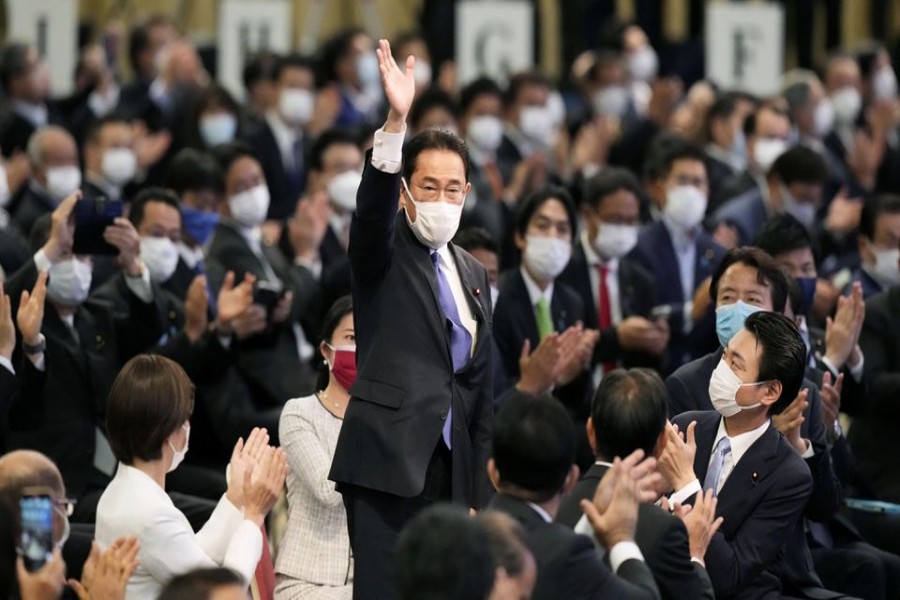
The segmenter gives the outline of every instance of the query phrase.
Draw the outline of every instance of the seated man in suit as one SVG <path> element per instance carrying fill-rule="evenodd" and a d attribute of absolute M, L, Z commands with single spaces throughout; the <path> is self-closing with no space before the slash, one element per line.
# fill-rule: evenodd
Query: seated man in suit
<path fill-rule="evenodd" d="M 670 329 L 670 341 L 666 357 L 666 370 L 670 371 L 697 356 L 704 354 L 714 345 L 712 316 L 694 304 L 695 294 L 720 261 L 724 251 L 701 226 L 707 203 L 708 187 L 704 152 L 700 149 L 679 139 L 660 148 L 648 165 L 648 190 L 659 218 L 640 230 L 637 245 L 626 257 L 651 272 L 656 283 L 659 305 L 655 313 L 668 318 Z"/>
<path fill-rule="evenodd" d="M 900 282 L 900 268 L 898 268 L 898 242 L 900 242 L 900 197 L 891 193 L 873 196 L 864 206 L 860 220 L 858 243 L 860 264 L 853 274 L 853 280 L 862 283 L 863 297 L 867 298 L 877 293 L 886 291 Z"/>
<path fill-rule="evenodd" d="M 640 453 L 628 458 L 629 468 L 621 461 L 609 470 L 600 485 L 612 497 L 605 509 L 585 502 L 595 534 L 607 552 L 609 567 L 600 557 L 589 537 L 574 533 L 569 527 L 553 522 L 563 498 L 577 482 L 580 469 L 574 464 L 575 442 L 573 426 L 564 409 L 551 397 L 516 394 L 510 398 L 497 413 L 494 426 L 492 456 L 488 463 L 488 472 L 498 492 L 489 507 L 513 516 L 526 529 L 526 538 L 538 564 L 538 576 L 533 595 L 534 600 L 561 598 L 572 600 L 595 598 L 660 598 L 659 590 L 634 539 L 640 496 L 636 479 L 640 467 L 652 467 L 654 460 L 650 459 L 638 467 L 633 467 Z M 600 515 L 592 508 L 600 508 Z"/>
<path fill-rule="evenodd" d="M 601 331 L 595 351 L 595 361 L 599 364 L 594 374 L 596 382 L 605 373 L 619 365 L 658 367 L 670 339 L 666 320 L 652 321 L 647 319 L 656 303 L 657 293 L 653 276 L 641 266 L 624 257 L 637 245 L 640 208 L 639 199 L 640 192 L 638 180 L 625 169 L 610 167 L 599 172 L 586 182 L 581 212 L 585 226 L 575 245 L 574 254 L 558 280 L 577 291 L 585 307 L 585 327 Z"/>
<path fill-rule="evenodd" d="M 516 174 L 533 166 L 532 177 L 540 181 L 546 181 L 548 165 L 543 159 L 552 147 L 556 133 L 556 127 L 551 116 L 548 102 L 553 88 L 552 82 L 544 75 L 536 71 L 516 73 L 510 80 L 504 97 L 505 127 L 502 140 L 496 152 L 496 160 L 504 185 L 514 188 L 521 184 L 512 185 Z M 526 195 L 534 189 L 526 187 L 518 190 L 520 196 L 514 199 L 521 199 L 521 195 Z"/>
<path fill-rule="evenodd" d="M 805 146 L 797 146 L 785 152 L 778 158 L 766 175 L 764 188 L 755 187 L 723 204 L 713 215 L 712 219 L 717 225 L 724 224 L 733 228 L 737 234 L 736 246 L 747 245 L 753 241 L 768 219 L 773 215 L 786 213 L 793 216 L 811 231 L 817 228 L 816 213 L 822 200 L 822 190 L 828 176 L 827 166 L 819 154 Z"/>
<path fill-rule="evenodd" d="M 297 55 L 290 55 L 281 58 L 277 61 L 272 74 L 278 97 L 276 108 L 269 111 L 257 129 L 247 133 L 245 140 L 258 156 L 266 178 L 271 200 L 267 215 L 269 219 L 284 219 L 292 213 L 296 203 L 305 189 L 307 173 L 307 157 L 310 141 L 306 130 L 312 118 L 315 105 L 315 81 L 313 63 L 304 57 Z"/>
<path fill-rule="evenodd" d="M 500 278 L 499 293 L 494 319 L 494 335 L 504 368 L 507 381 L 517 381 L 520 376 L 520 361 L 524 345 L 536 349 L 541 341 L 557 333 L 561 334 L 567 345 L 566 354 L 572 352 L 572 359 L 556 382 L 560 387 L 556 392 L 557 397 L 565 404 L 577 425 L 580 436 L 579 465 L 591 463 L 591 455 L 582 427 L 589 413 L 588 404 L 592 385 L 584 364 L 590 360 L 598 336 L 596 330 L 583 331 L 580 324 L 585 320 L 584 305 L 577 292 L 557 279 L 569 261 L 576 224 L 575 210 L 568 192 L 561 188 L 549 188 L 534 194 L 521 203 L 517 212 L 515 242 L 522 255 L 521 268 L 504 273 Z"/>
<path fill-rule="evenodd" d="M 7 158 L 15 154 L 26 151 L 28 141 L 36 130 L 52 123 L 59 123 L 59 115 L 48 103 L 50 87 L 50 72 L 36 45 L 18 42 L 5 44 L 0 55 L 0 84 L 11 109 L 0 124 L 0 136 L 3 155 Z"/>
<path fill-rule="evenodd" d="M 50 125 L 36 131 L 28 141 L 28 156 L 31 167 L 31 176 L 22 192 L 12 216 L 12 220 L 21 234 L 27 238 L 38 218 L 53 211 L 64 198 L 80 188 L 82 180 L 79 164 L 79 153 L 74 138 L 62 127 Z"/>
<path fill-rule="evenodd" d="M 128 202 L 133 191 L 130 187 L 138 171 L 138 159 L 134 149 L 135 137 L 133 127 L 128 121 L 115 117 L 107 117 L 95 123 L 89 128 L 84 144 L 85 182 L 84 191 L 86 197 L 104 196 L 111 200 Z"/>
<path fill-rule="evenodd" d="M 747 148 L 744 130 L 744 123 L 748 115 L 754 111 L 754 100 L 749 96 L 740 92 L 725 92 L 720 94 L 710 108 L 707 117 L 707 123 L 710 141 L 704 148 L 706 154 L 709 173 L 710 199 L 720 198 L 720 190 L 728 179 L 743 171 L 747 164 Z M 712 200 L 708 206 L 707 215 L 717 207 Z"/>
<path fill-rule="evenodd" d="M 772 424 L 772 417 L 785 411 L 800 391 L 806 357 L 805 346 L 794 324 L 782 315 L 761 311 L 750 315 L 730 341 L 708 384 L 709 392 L 717 412 L 710 411 L 690 412 L 674 417 L 673 422 L 686 436 L 686 441 L 670 426 L 669 444 L 660 459 L 660 470 L 675 491 L 669 497 L 669 502 L 687 502 L 698 493 L 712 489 L 718 500 L 716 514 L 725 520 L 710 542 L 705 561 L 717 597 L 742 598 L 781 598 L 781 573 L 786 551 L 786 540 L 797 526 L 813 487 L 810 471 L 800 456 Z"/>
<path fill-rule="evenodd" d="M 639 448 L 648 456 L 659 457 L 666 443 L 667 408 L 665 387 L 657 374 L 645 369 L 617 370 L 605 376 L 598 387 L 593 401 L 592 414 L 587 425 L 588 437 L 597 459 L 569 495 L 563 499 L 555 521 L 580 531 L 588 523 L 580 508 L 580 500 L 593 498 L 600 481 L 612 466 L 611 459 L 627 456 Z M 683 516 L 684 521 L 646 501 L 640 505 L 635 540 L 645 558 L 663 597 L 671 599 L 713 597 L 712 587 L 703 564 L 707 543 L 717 527 L 710 511 L 694 510 Z M 698 497 L 700 503 L 706 499 Z"/>
<path fill-rule="evenodd" d="M 234 272 L 236 281 L 242 281 L 248 273 L 256 277 L 256 287 L 253 311 L 255 319 L 265 331 L 241 341 L 236 348 L 239 370 L 251 386 L 258 407 L 281 406 L 288 399 L 312 391 L 315 375 L 311 363 L 314 353 L 311 324 L 308 332 L 302 323 L 310 315 L 317 291 L 316 283 L 309 271 L 298 265 L 289 265 L 279 250 L 263 240 L 261 226 L 267 215 L 269 204 L 269 193 L 262 167 L 251 149 L 241 142 L 216 147 L 216 157 L 224 175 L 226 201 L 219 204 L 221 219 L 209 244 L 208 257 L 221 265 L 225 270 Z M 264 296 L 258 292 L 261 284 L 269 292 Z"/>

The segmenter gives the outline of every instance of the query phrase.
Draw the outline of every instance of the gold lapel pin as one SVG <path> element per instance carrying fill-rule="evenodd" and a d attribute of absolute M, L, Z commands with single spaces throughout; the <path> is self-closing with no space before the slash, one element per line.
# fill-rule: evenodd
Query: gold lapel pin
<path fill-rule="evenodd" d="M 476 288 L 478 287 L 472 289 L 473 293 L 476 297 L 480 296 L 480 288 Z"/>

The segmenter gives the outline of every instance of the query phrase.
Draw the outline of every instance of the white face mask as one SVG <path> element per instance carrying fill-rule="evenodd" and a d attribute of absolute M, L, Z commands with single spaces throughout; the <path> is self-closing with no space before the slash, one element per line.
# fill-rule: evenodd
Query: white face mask
<path fill-rule="evenodd" d="M 630 97 L 628 89 L 623 86 L 617 85 L 601 88 L 592 95 L 592 103 L 595 113 L 616 118 L 621 118 L 627 110 Z"/>
<path fill-rule="evenodd" d="M 66 307 L 77 307 L 85 301 L 89 293 L 92 280 L 92 265 L 73 257 L 54 264 L 50 267 L 48 274 L 47 297 L 55 304 Z"/>
<path fill-rule="evenodd" d="M 695 227 L 702 221 L 707 205 L 707 199 L 704 193 L 697 187 L 690 185 L 680 185 L 667 189 L 666 204 L 663 211 L 664 217 L 675 227 L 687 230 Z"/>
<path fill-rule="evenodd" d="M 483 115 L 472 118 L 468 127 L 468 137 L 473 146 L 482 151 L 487 152 L 495 152 L 502 141 L 503 131 L 503 122 L 497 117 L 489 115 Z"/>
<path fill-rule="evenodd" d="M 415 222 L 410 220 L 409 211 L 405 211 L 408 224 L 416 237 L 423 245 L 434 250 L 438 249 L 446 245 L 453 237 L 458 229 L 465 200 L 458 204 L 443 201 L 423 202 L 418 202 L 414 200 L 404 177 L 402 182 L 408 198 L 415 208 L 416 216 Z"/>
<path fill-rule="evenodd" d="M 896 248 L 892 249 L 884 249 L 873 246 L 870 241 L 869 246 L 875 257 L 875 264 L 866 271 L 880 284 L 885 288 L 900 284 L 900 249 Z"/>
<path fill-rule="evenodd" d="M 823 138 L 828 135 L 834 129 L 835 115 L 834 107 L 829 98 L 823 98 L 818 104 L 814 113 L 814 126 L 816 137 Z"/>
<path fill-rule="evenodd" d="M 621 258 L 634 248 L 638 239 L 638 226 L 616 224 L 600 222 L 597 233 L 594 239 L 594 248 L 601 257 L 605 259 Z"/>
<path fill-rule="evenodd" d="M 860 93 L 855 87 L 847 86 L 835 91 L 831 96 L 837 122 L 843 125 L 849 125 L 854 123 L 862 106 L 862 99 Z"/>
<path fill-rule="evenodd" d="M 305 89 L 287 88 L 282 90 L 279 99 L 279 113 L 286 122 L 292 125 L 299 126 L 305 126 L 311 119 L 314 111 L 315 99 L 312 91 Z"/>
<path fill-rule="evenodd" d="M 102 160 L 101 169 L 104 178 L 112 184 L 118 186 L 124 185 L 135 176 L 137 165 L 137 161 L 135 153 L 131 149 L 123 148 L 110 148 L 104 152 Z"/>
<path fill-rule="evenodd" d="M 873 78 L 873 91 L 876 98 L 881 99 L 893 99 L 897 94 L 898 82 L 893 69 L 889 65 L 879 69 Z"/>
<path fill-rule="evenodd" d="M 62 167 L 51 167 L 46 170 L 46 189 L 51 198 L 58 204 L 61 200 L 77 190 L 80 187 L 82 179 L 80 169 L 76 166 L 66 166 Z"/>
<path fill-rule="evenodd" d="M 787 150 L 787 142 L 780 138 L 759 138 L 754 142 L 753 157 L 754 161 L 763 173 L 767 173 L 779 156 Z"/>
<path fill-rule="evenodd" d="M 640 81 L 649 81 L 656 76 L 658 69 L 658 56 L 654 49 L 650 46 L 646 45 L 639 50 L 628 55 L 628 68 L 631 75 L 632 79 Z"/>
<path fill-rule="evenodd" d="M 173 274 L 177 266 L 179 255 L 175 243 L 167 237 L 142 236 L 140 240 L 140 256 L 150 275 L 151 281 L 158 283 L 162 283 L 168 280 Z"/>
<path fill-rule="evenodd" d="M 761 403 L 745 406 L 737 404 L 736 395 L 740 387 L 750 387 L 762 385 L 766 382 L 748 383 L 743 383 L 733 371 L 723 358 L 712 373 L 708 391 L 711 402 L 715 410 L 724 417 L 730 417 L 736 415 L 742 411 L 760 407 Z"/>
<path fill-rule="evenodd" d="M 356 64 L 358 78 L 360 85 L 364 87 L 377 85 L 380 80 L 380 73 L 377 56 L 374 51 L 368 51 L 358 56 Z"/>
<path fill-rule="evenodd" d="M 796 200 L 784 184 L 779 184 L 779 187 L 783 202 L 783 208 L 786 213 L 791 215 L 807 228 L 811 228 L 814 225 L 816 216 L 816 206 L 808 202 L 800 202 Z"/>
<path fill-rule="evenodd" d="M 237 128 L 237 120 L 235 116 L 229 113 L 216 113 L 201 118 L 199 125 L 199 131 L 205 145 L 210 148 L 215 146 L 233 141 Z"/>
<path fill-rule="evenodd" d="M 269 208 L 270 200 L 269 190 L 265 184 L 261 184 L 255 187 L 232 196 L 227 200 L 233 220 L 243 227 L 250 228 L 260 225 L 265 219 Z"/>
<path fill-rule="evenodd" d="M 326 186 L 327 193 L 333 205 L 347 212 L 355 211 L 357 191 L 361 182 L 361 173 L 352 170 L 340 173 L 332 178 Z"/>
<path fill-rule="evenodd" d="M 552 281 L 562 272 L 568 263 L 571 256 L 571 242 L 553 237 L 529 235 L 526 239 L 526 247 L 524 253 L 524 260 L 531 275 L 541 283 Z"/>
<path fill-rule="evenodd" d="M 426 61 L 417 59 L 414 66 L 413 74 L 415 82 L 418 87 L 425 88 L 431 85 L 432 81 L 432 68 L 430 63 Z"/>
<path fill-rule="evenodd" d="M 186 432 L 184 447 L 180 450 L 176 450 L 170 439 L 166 441 L 173 453 L 173 457 L 172 462 L 167 470 L 167 473 L 171 473 L 182 463 L 185 458 L 189 448 L 190 425 L 186 423 L 181 426 Z"/>
<path fill-rule="evenodd" d="M 556 136 L 556 130 L 553 121 L 552 115 L 546 106 L 529 106 L 523 108 L 520 112 L 520 128 L 523 134 L 534 142 L 547 147 L 552 146 Z"/>

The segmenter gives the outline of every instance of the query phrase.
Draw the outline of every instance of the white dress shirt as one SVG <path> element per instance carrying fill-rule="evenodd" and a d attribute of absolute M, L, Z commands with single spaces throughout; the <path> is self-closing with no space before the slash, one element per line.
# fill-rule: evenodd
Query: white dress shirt
<path fill-rule="evenodd" d="M 287 125 L 276 112 L 270 111 L 265 117 L 267 123 L 271 129 L 279 150 L 282 160 L 283 165 L 287 172 L 293 172 L 298 168 L 303 168 L 302 164 L 296 164 L 296 156 L 294 150 L 295 144 L 302 139 L 302 130 L 298 130 Z"/>
<path fill-rule="evenodd" d="M 738 462 L 751 446 L 763 435 L 772 422 L 768 419 L 758 427 L 754 429 L 735 436 L 728 436 L 725 427 L 725 419 L 721 418 L 718 430 L 711 447 L 713 451 L 723 437 L 727 437 L 731 446 L 731 452 L 726 455 L 720 473 L 716 495 L 721 490 L 730 474 Z M 694 494 L 702 491 L 702 485 L 698 478 L 674 493 L 669 498 L 670 506 L 676 503 L 683 503 Z M 714 451 L 710 455 L 710 466 L 715 457 Z"/>
<path fill-rule="evenodd" d="M 138 566 L 128 582 L 125 600 L 155 600 L 166 583 L 176 576 L 201 568 L 227 567 L 239 573 L 247 584 L 251 581 L 262 552 L 262 532 L 254 523 L 243 518 L 242 511 L 234 506 L 223 495 L 204 527 L 195 535 L 187 518 L 176 508 L 167 494 L 155 481 L 142 471 L 120 463 L 116 474 L 99 500 L 96 519 L 96 539 L 104 549 L 110 547 L 119 537 L 136 536 L 139 542 Z"/>
<path fill-rule="evenodd" d="M 554 287 L 554 283 L 552 280 L 543 291 L 530 275 L 523 265 L 520 270 L 522 276 L 528 293 L 531 306 L 534 310 L 540 300 L 544 299 L 549 307 L 551 306 Z"/>
<path fill-rule="evenodd" d="M 587 263 L 594 303 L 599 315 L 600 303 L 599 299 L 600 267 L 605 266 L 608 270 L 606 278 L 606 284 L 609 294 L 611 321 L 613 325 L 619 324 L 623 318 L 618 277 L 619 259 L 614 258 L 604 262 L 594 249 L 592 244 L 587 238 L 587 232 L 583 230 L 580 241 L 584 252 Z"/>
<path fill-rule="evenodd" d="M 477 324 L 472 311 L 466 299 L 461 278 L 451 252 L 445 244 L 436 250 L 440 258 L 439 265 L 448 282 L 458 310 L 462 326 L 469 332 L 472 342 L 470 353 L 474 351 L 477 333 Z M 405 133 L 387 133 L 382 128 L 375 131 L 371 163 L 374 168 L 386 173 L 399 173 L 402 165 L 402 148 Z"/>

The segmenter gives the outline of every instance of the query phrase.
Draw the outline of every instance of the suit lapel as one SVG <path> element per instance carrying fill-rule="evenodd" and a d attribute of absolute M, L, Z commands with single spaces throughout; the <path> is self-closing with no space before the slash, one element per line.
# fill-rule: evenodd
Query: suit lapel
<path fill-rule="evenodd" d="M 636 293 L 632 268 L 628 261 L 620 259 L 618 271 L 619 285 L 619 296 L 622 320 L 635 314 L 635 302 L 634 298 Z"/>
<path fill-rule="evenodd" d="M 697 444 L 697 449 L 694 464 L 695 473 L 702 486 L 706 476 L 712 451 L 712 445 L 718 430 L 721 417 L 716 413 L 703 413 L 704 418 L 698 419 L 695 433 L 695 437 Z"/>
<path fill-rule="evenodd" d="M 516 269 L 511 273 L 512 280 L 509 292 L 510 300 L 515 299 L 512 304 L 517 307 L 518 315 L 516 322 L 521 323 L 525 336 L 530 341 L 532 349 L 536 348 L 539 341 L 539 332 L 537 326 L 535 312 L 530 300 L 530 296 L 522 275 L 520 269 Z"/>
<path fill-rule="evenodd" d="M 706 234 L 702 232 L 695 243 L 697 247 L 696 252 L 694 287 L 696 290 L 704 280 L 709 277 L 712 271 L 712 267 L 715 261 L 716 253 L 712 240 L 707 238 Z"/>
<path fill-rule="evenodd" d="M 668 289 L 676 289 L 680 291 L 679 302 L 685 297 L 680 275 L 680 268 L 676 257 L 672 239 L 665 225 L 661 221 L 656 223 L 662 243 L 658 247 L 658 254 L 662 268 L 658 275 L 665 277 L 667 281 L 660 281 L 660 291 Z"/>
<path fill-rule="evenodd" d="M 754 488 L 766 478 L 776 465 L 779 434 L 771 424 L 766 431 L 746 452 L 729 475 L 718 495 L 718 514 L 728 514 L 738 510 L 737 506 L 746 504 L 747 496 Z"/>

